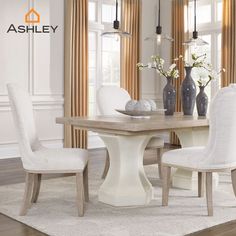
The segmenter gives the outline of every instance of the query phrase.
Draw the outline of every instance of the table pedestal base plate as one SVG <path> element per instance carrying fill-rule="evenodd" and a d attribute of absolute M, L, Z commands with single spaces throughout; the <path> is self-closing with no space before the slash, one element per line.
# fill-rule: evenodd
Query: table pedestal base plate
<path fill-rule="evenodd" d="M 151 184 L 147 178 L 144 171 L 143 165 L 143 161 L 144 151 L 148 143 L 152 136 L 148 135 L 132 136 L 112 135 L 108 135 L 98 134 L 104 142 L 108 150 L 110 159 L 110 167 L 107 175 L 104 181 L 99 190 L 98 195 L 98 199 L 102 202 L 110 205 L 117 206 L 129 206 L 146 205 L 152 200 L 153 196 L 153 189 Z"/>

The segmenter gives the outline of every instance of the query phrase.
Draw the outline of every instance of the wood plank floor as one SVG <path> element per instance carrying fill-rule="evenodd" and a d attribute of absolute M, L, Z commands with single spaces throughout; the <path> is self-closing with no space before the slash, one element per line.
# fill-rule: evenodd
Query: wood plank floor
<path fill-rule="evenodd" d="M 6 185 L 24 182 L 25 174 L 23 170 L 21 162 L 19 158 L 14 158 L 12 159 L 0 160 L 0 185 Z M 0 213 L 0 236 L 46 236 L 46 234 L 40 232 L 26 225 L 8 217 Z M 236 236 L 236 220 L 225 223 L 194 233 L 188 235 L 190 236 Z M 105 151 L 100 149 L 101 150 L 94 150 L 90 151 L 90 157 L 93 158 L 100 157 L 101 160 L 101 156 L 105 156 Z M 51 178 L 60 177 L 63 175 L 50 175 L 45 178 Z M 153 155 L 147 152 L 147 155 L 150 160 L 152 159 Z M 169 148 L 171 147 L 166 147 Z"/>
<path fill-rule="evenodd" d="M 14 220 L 2 214 L 0 214 L 0 235 L 3 236 L 46 236 L 46 234 L 44 234 L 32 228 Z"/>

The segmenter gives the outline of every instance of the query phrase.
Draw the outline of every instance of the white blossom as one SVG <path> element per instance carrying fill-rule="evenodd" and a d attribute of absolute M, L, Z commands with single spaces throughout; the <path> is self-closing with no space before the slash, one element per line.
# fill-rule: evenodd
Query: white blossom
<path fill-rule="evenodd" d="M 164 59 L 160 58 L 159 60 L 161 65 L 164 65 L 165 62 Z"/>
<path fill-rule="evenodd" d="M 173 71 L 172 70 L 176 67 L 176 64 L 172 64 L 169 68 L 169 70 Z"/>

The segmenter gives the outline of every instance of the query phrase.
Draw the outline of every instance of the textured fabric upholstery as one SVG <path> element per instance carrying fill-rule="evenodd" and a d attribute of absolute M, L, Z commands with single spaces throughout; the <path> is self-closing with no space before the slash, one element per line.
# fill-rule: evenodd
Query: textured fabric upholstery
<path fill-rule="evenodd" d="M 97 99 L 98 105 L 101 115 L 109 116 L 110 115 L 119 115 L 121 114 L 115 111 L 117 109 L 124 110 L 126 104 L 131 98 L 128 92 L 122 88 L 120 88 L 117 86 L 104 86 L 99 89 L 97 96 Z M 164 141 L 162 138 L 154 136 L 151 139 L 147 146 L 147 148 L 156 148 L 163 147 L 164 145 Z"/>
<path fill-rule="evenodd" d="M 9 84 L 7 85 L 10 103 L 12 110 L 16 131 L 17 137 L 19 144 L 21 157 L 23 164 L 24 169 L 29 170 L 68 170 L 83 170 L 87 163 L 88 159 L 88 154 L 86 150 L 78 149 L 49 149 L 42 146 L 37 136 L 34 118 L 32 103 L 29 95 L 23 90 L 14 84 Z"/>
<path fill-rule="evenodd" d="M 126 104 L 131 98 L 128 92 L 125 90 L 116 86 L 104 86 L 100 88 L 97 94 L 97 98 L 99 110 L 102 116 L 103 115 L 118 115 L 121 114 L 115 111 L 117 109 L 124 110 Z"/>
<path fill-rule="evenodd" d="M 53 170 L 56 168 L 56 170 L 83 170 L 87 163 L 88 159 L 88 154 L 86 150 L 80 149 L 65 148 L 63 149 L 56 149 L 40 148 L 40 149 L 34 152 L 37 162 L 34 162 L 37 164 L 37 168 Z"/>
<path fill-rule="evenodd" d="M 186 168 L 205 169 L 217 169 L 232 168 L 236 167 L 236 107 L 235 103 L 236 99 L 236 84 L 233 84 L 228 87 L 222 88 L 218 93 L 211 103 L 210 112 L 210 129 L 209 138 L 208 142 L 205 147 L 199 147 L 185 148 L 177 150 L 170 151 L 163 154 L 163 163 L 170 165 L 173 165 Z"/>

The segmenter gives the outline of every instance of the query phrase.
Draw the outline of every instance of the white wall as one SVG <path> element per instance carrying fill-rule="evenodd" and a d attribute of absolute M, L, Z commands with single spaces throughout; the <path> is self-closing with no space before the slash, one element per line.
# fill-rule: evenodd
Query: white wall
<path fill-rule="evenodd" d="M 7 82 L 13 82 L 17 83 L 31 94 L 35 112 L 36 122 L 39 137 L 45 145 L 55 147 L 62 146 L 63 136 L 63 127 L 55 124 L 55 117 L 63 116 L 63 81 L 64 74 L 63 67 L 64 63 L 63 48 L 63 44 L 64 4 L 64 0 L 45 0 L 41 1 L 27 0 L 14 0 L 8 1 L 4 0 L 0 0 L 0 93 L 0 158 L 12 157 L 19 156 L 18 150 L 16 142 L 15 131 L 8 101 L 6 86 Z M 14 25 L 24 24 L 24 16 L 33 5 L 41 17 L 41 24 L 52 25 L 59 25 L 58 30 L 56 34 L 36 34 L 32 35 L 15 33 L 11 33 L 7 34 L 6 32 L 10 24 L 16 24 Z"/>

